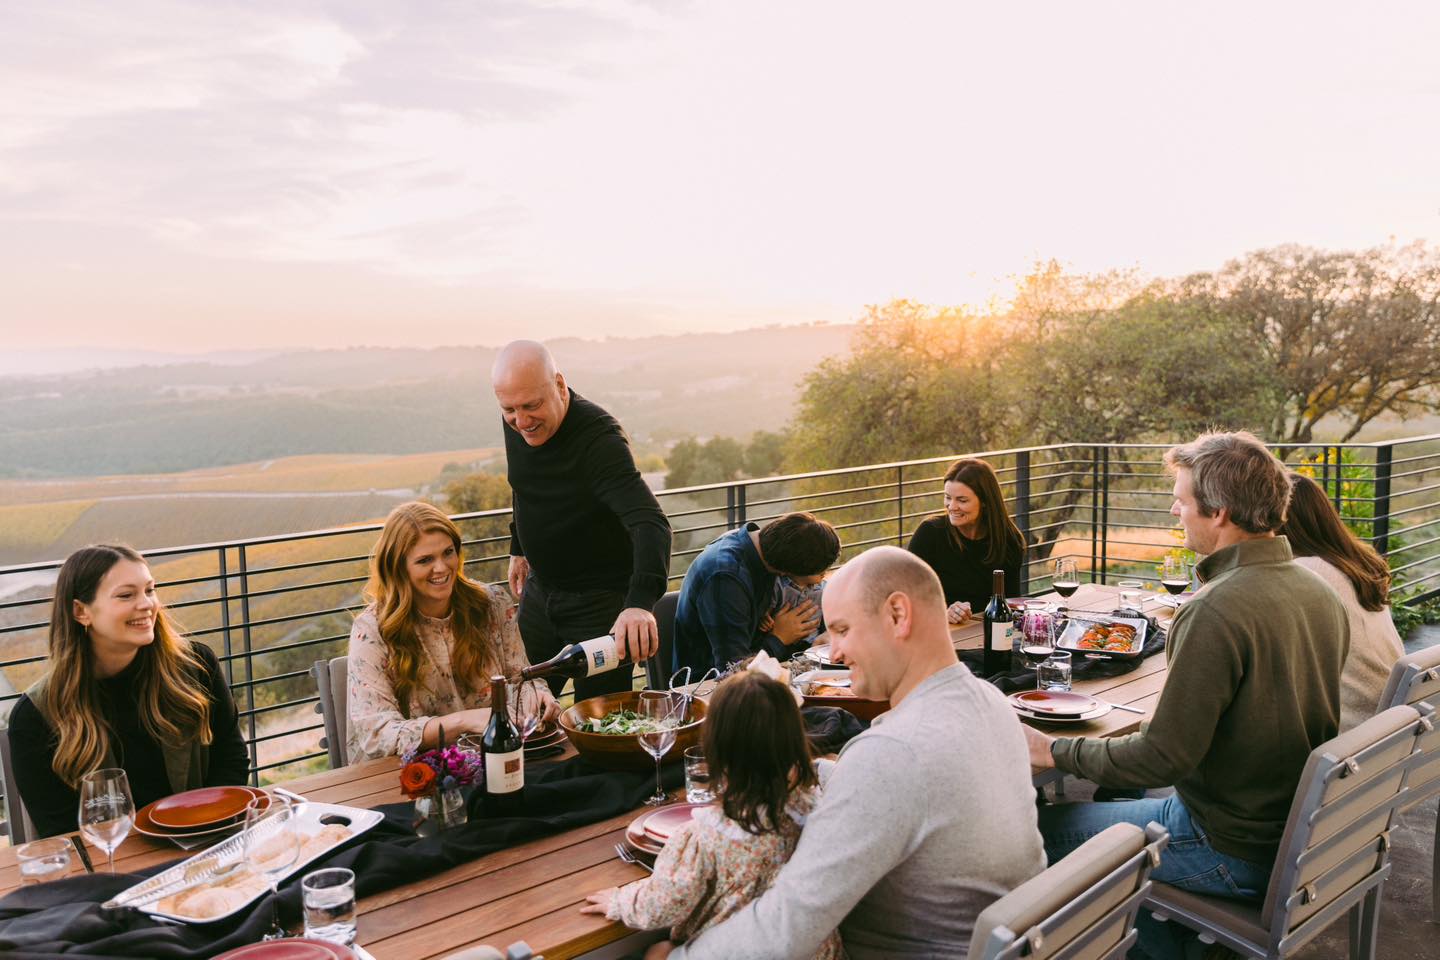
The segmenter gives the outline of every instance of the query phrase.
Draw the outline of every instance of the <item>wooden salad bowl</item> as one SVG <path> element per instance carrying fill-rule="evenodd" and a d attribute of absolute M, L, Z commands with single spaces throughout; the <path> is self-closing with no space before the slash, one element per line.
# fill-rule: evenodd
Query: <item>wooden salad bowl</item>
<path fill-rule="evenodd" d="M 584 732 L 577 729 L 577 725 L 587 719 L 599 719 L 614 711 L 624 709 L 637 710 L 641 692 L 630 691 L 604 695 L 581 701 L 563 712 L 559 721 L 561 729 L 580 755 L 595 765 L 614 770 L 653 771 L 655 762 L 651 755 L 640 745 L 638 735 L 618 735 Z M 688 705 L 689 722 L 677 728 L 675 742 L 662 758 L 663 764 L 680 763 L 685 749 L 699 744 L 706 712 L 706 702 L 693 698 Z"/>

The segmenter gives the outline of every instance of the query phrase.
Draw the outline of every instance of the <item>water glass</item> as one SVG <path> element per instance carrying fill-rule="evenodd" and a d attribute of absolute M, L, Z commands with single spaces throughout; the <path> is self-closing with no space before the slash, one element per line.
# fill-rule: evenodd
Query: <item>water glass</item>
<path fill-rule="evenodd" d="M 716 798 L 711 789 L 711 777 L 707 761 L 701 746 L 693 746 L 686 749 L 683 754 L 686 786 L 686 800 L 691 803 L 708 803 Z"/>
<path fill-rule="evenodd" d="M 20 845 L 15 850 L 22 885 L 40 883 L 68 876 L 71 865 L 71 845 L 65 837 L 52 837 Z"/>
<path fill-rule="evenodd" d="M 1069 651 L 1057 650 L 1038 667 L 1037 679 L 1038 689 L 1056 691 L 1070 691 L 1072 686 L 1072 657 Z"/>
<path fill-rule="evenodd" d="M 106 851 L 109 860 L 110 872 L 114 874 L 114 852 L 131 830 L 134 816 L 134 805 L 125 770 L 117 768 L 105 768 L 86 774 L 81 781 L 79 814 L 77 820 L 80 833 L 94 845 Z"/>
<path fill-rule="evenodd" d="M 1144 588 L 1143 581 L 1131 579 L 1118 581 L 1117 585 L 1120 591 L 1118 610 L 1133 610 L 1137 612 L 1143 612 Z"/>
<path fill-rule="evenodd" d="M 304 936 L 347 946 L 354 944 L 357 932 L 356 917 L 355 874 L 348 868 L 328 868 L 306 874 L 301 881 L 304 922 Z"/>

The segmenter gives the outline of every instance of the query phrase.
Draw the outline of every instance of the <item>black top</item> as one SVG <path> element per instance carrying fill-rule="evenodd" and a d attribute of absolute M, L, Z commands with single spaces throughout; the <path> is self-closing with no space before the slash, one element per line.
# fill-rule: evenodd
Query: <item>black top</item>
<path fill-rule="evenodd" d="M 947 517 L 939 516 L 922 521 L 913 535 L 907 549 L 925 561 L 939 575 L 947 605 L 962 601 L 970 603 L 973 613 L 980 615 L 992 595 L 992 573 L 996 568 L 1005 570 L 1006 597 L 1024 596 L 1021 580 L 1023 549 L 1018 539 L 1011 543 L 1001 563 L 992 565 L 986 558 L 989 547 L 988 539 L 973 540 L 960 536 L 961 545 L 957 546 L 950 530 L 951 526 Z"/>
<path fill-rule="evenodd" d="M 650 610 L 666 589 L 671 545 L 671 529 L 664 512 L 636 469 L 629 443 L 619 423 L 603 409 L 570 390 L 570 405 L 558 429 L 543 445 L 532 447 L 507 423 L 503 427 L 513 507 L 510 555 L 526 557 L 533 571 L 546 586 L 571 591 L 606 589 L 626 592 L 625 606 Z"/>
<path fill-rule="evenodd" d="M 58 737 L 29 698 L 23 695 L 11 711 L 10 732 L 16 786 L 40 837 L 75 831 L 78 823 L 78 791 L 68 786 L 54 771 L 50 761 L 58 745 Z M 111 753 L 126 772 L 136 809 L 177 792 L 168 779 L 163 751 L 142 725 L 133 680 L 138 668 L 138 660 L 116 676 L 99 681 L 101 710 L 112 733 Z M 237 724 L 236 708 L 215 654 L 204 644 L 191 640 L 192 649 L 203 661 L 202 681 L 209 695 L 212 742 L 208 751 L 208 767 L 203 774 L 203 786 L 242 785 L 248 776 L 249 758 Z"/>

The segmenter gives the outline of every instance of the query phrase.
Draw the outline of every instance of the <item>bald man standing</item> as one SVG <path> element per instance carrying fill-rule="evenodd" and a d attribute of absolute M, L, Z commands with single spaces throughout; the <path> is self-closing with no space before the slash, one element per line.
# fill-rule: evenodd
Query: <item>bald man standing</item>
<path fill-rule="evenodd" d="M 498 354 L 492 372 L 493 389 L 503 417 L 508 476 L 513 502 L 509 575 L 510 589 L 520 601 L 518 623 L 531 663 L 545 662 L 567 644 L 611 633 L 628 661 L 619 669 L 576 681 L 576 700 L 631 689 L 631 665 L 655 653 L 659 633 L 651 609 L 666 589 L 672 534 L 667 518 L 637 470 L 623 428 L 609 413 L 569 389 L 548 350 L 539 342 L 522 340 L 507 344 Z M 565 678 L 550 678 L 557 696 Z"/>

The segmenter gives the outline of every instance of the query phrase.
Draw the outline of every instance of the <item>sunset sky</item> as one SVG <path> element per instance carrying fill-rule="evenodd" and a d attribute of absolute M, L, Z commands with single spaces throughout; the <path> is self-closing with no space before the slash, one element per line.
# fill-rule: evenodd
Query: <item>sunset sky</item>
<path fill-rule="evenodd" d="M 628 2 L 295 2 L 0 0 L 0 328 L 5 347 L 194 351 L 250 347 L 494 343 L 516 336 L 628 335 L 855 318 L 865 305 L 903 296 L 935 303 L 983 302 L 1038 258 L 1054 257 L 1080 271 L 1132 265 L 1161 276 L 1214 267 L 1248 250 L 1290 241 L 1343 249 L 1440 237 L 1440 3 L 1317 3 Z"/>

